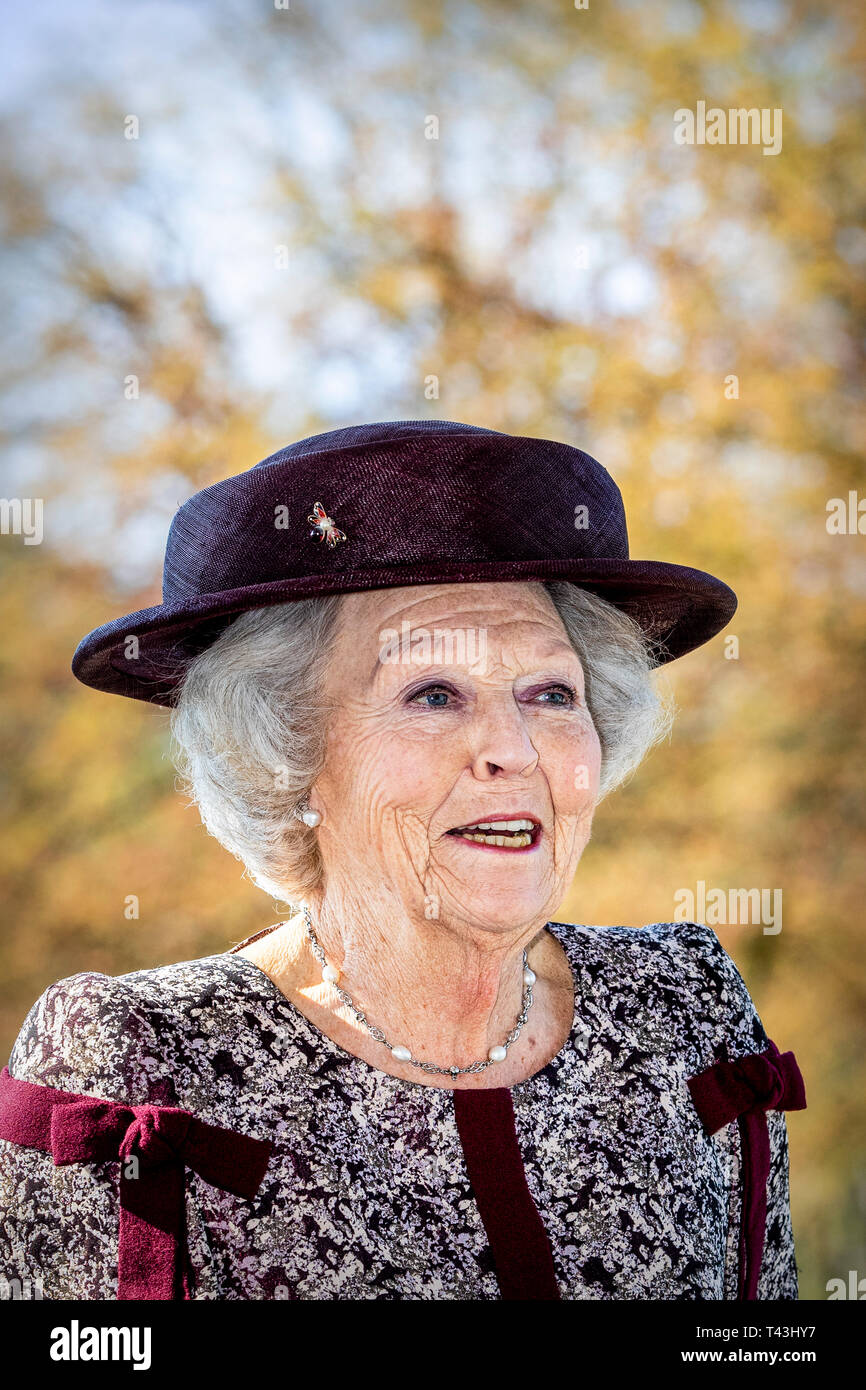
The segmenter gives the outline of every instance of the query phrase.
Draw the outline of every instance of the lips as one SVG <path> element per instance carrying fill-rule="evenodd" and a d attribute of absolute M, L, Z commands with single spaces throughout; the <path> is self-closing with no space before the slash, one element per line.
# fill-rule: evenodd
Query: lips
<path fill-rule="evenodd" d="M 532 814 L 527 816 L 511 814 L 486 818 L 454 828 L 446 833 L 467 843 L 493 848 L 517 851 L 530 849 L 538 842 L 542 829 L 540 822 Z"/>

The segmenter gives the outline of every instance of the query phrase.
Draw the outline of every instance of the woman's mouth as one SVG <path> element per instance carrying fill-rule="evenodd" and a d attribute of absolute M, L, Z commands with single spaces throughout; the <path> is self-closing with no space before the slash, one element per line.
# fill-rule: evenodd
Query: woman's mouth
<path fill-rule="evenodd" d="M 448 834 L 469 843 L 492 849 L 517 850 L 528 850 L 537 844 L 541 835 L 541 824 L 530 818 L 515 818 L 479 822 L 452 829 Z"/>

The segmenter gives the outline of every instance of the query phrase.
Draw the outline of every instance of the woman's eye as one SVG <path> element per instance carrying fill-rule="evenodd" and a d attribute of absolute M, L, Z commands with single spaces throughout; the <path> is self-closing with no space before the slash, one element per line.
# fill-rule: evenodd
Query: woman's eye
<path fill-rule="evenodd" d="M 560 697 L 545 702 L 565 707 L 574 704 L 576 698 L 575 691 L 570 687 L 566 685 L 560 685 L 546 689 L 539 693 L 539 698 L 546 696 Z"/>
<path fill-rule="evenodd" d="M 417 692 L 409 699 L 408 703 L 416 703 L 426 702 L 428 708 L 445 708 L 452 692 L 441 686 L 431 686 Z"/>
<path fill-rule="evenodd" d="M 430 686 L 414 693 L 408 700 L 408 703 L 422 703 L 428 708 L 447 708 L 452 704 L 454 692 L 443 686 Z M 549 704 L 555 707 L 568 708 L 576 704 L 576 691 L 568 685 L 562 684 L 542 690 L 533 698 L 537 701 Z"/>

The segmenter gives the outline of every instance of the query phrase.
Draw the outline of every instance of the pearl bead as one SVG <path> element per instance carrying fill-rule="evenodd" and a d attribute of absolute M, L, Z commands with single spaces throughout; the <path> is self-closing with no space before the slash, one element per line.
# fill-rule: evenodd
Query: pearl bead
<path fill-rule="evenodd" d="M 523 978 L 524 985 L 529 986 L 533 985 L 536 981 L 537 977 L 535 973 L 531 968 L 527 967 L 524 971 Z"/>
<path fill-rule="evenodd" d="M 402 1045 L 397 1045 L 391 1048 L 391 1052 L 395 1059 L 402 1061 L 411 1061 L 411 1051 L 406 1047 Z"/>
<path fill-rule="evenodd" d="M 333 965 L 327 964 L 322 968 L 322 977 L 324 981 L 331 983 L 337 983 L 340 977 L 340 973 Z"/>
<path fill-rule="evenodd" d="M 313 828 L 319 825 L 322 818 L 320 813 L 316 811 L 308 811 L 303 813 L 301 818 L 306 825 Z"/>
<path fill-rule="evenodd" d="M 488 1057 L 491 1062 L 499 1062 L 505 1060 L 507 1054 L 505 1046 L 500 1045 L 496 1045 L 491 1047 L 488 1053 Z"/>

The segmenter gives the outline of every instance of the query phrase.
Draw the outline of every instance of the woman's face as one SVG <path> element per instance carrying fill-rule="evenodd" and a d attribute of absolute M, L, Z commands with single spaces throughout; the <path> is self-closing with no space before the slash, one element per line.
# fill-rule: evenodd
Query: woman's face
<path fill-rule="evenodd" d="M 548 594 L 538 582 L 406 587 L 345 595 L 325 686 L 331 724 L 324 770 L 311 791 L 310 803 L 324 815 L 318 833 L 327 885 L 352 896 L 368 891 L 380 902 L 385 883 L 411 915 L 487 930 L 515 928 L 552 917 L 564 897 L 589 836 L 598 789 L 601 745 L 585 702 L 583 669 Z M 482 840 L 454 832 L 480 822 L 527 822 L 533 825 L 475 832 Z"/>

